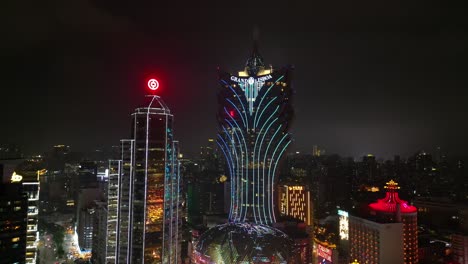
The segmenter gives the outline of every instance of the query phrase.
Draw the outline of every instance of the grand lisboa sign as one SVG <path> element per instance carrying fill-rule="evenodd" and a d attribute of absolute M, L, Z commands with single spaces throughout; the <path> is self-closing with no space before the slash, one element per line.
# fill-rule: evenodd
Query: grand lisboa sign
<path fill-rule="evenodd" d="M 268 74 L 269 75 L 261 76 L 256 78 L 252 77 L 246 78 L 242 78 L 235 76 L 231 76 L 231 80 L 235 82 L 245 84 L 249 84 L 251 85 L 255 83 L 256 82 L 264 82 L 272 78 L 272 76 Z"/>

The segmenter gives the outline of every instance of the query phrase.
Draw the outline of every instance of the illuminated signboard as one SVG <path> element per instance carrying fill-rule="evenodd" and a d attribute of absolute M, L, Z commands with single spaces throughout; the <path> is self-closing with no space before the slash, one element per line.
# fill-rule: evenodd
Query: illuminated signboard
<path fill-rule="evenodd" d="M 231 76 L 231 80 L 236 82 L 239 83 L 246 83 L 251 85 L 255 83 L 256 82 L 264 82 L 267 80 L 271 79 L 273 77 L 270 75 L 267 75 L 256 78 L 252 77 L 246 78 L 242 78 L 235 76 Z"/>
<path fill-rule="evenodd" d="M 289 186 L 288 189 L 291 190 L 303 190 L 303 186 Z"/>
<path fill-rule="evenodd" d="M 154 91 L 158 89 L 159 87 L 159 82 L 155 79 L 150 79 L 148 82 L 148 88 Z"/>
<path fill-rule="evenodd" d="M 258 96 L 260 91 L 263 87 L 266 81 L 272 79 L 272 75 L 269 74 L 264 76 L 243 78 L 236 76 L 232 76 L 231 75 L 230 80 L 237 83 L 244 92 L 248 103 L 249 109 L 250 114 L 254 113 L 253 112 L 254 107 L 253 106 L 257 96 Z"/>
<path fill-rule="evenodd" d="M 16 172 L 13 172 L 12 176 L 11 177 L 11 182 L 13 183 L 17 182 L 21 182 L 23 178 L 21 175 L 16 174 Z"/>
<path fill-rule="evenodd" d="M 330 263 L 332 263 L 332 251 L 331 249 L 326 247 L 319 244 L 318 243 L 317 251 L 317 255 Z"/>
<path fill-rule="evenodd" d="M 348 240 L 349 238 L 349 216 L 348 212 L 340 210 L 338 210 L 339 220 L 339 226 L 340 238 L 343 240 Z"/>

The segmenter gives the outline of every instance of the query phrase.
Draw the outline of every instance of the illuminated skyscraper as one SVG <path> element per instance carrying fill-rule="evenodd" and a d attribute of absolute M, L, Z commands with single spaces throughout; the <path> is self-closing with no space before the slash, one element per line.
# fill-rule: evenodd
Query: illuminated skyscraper
<path fill-rule="evenodd" d="M 109 221 L 107 234 L 113 234 L 114 230 L 116 235 L 111 237 L 113 241 L 108 241 L 107 263 L 180 263 L 180 242 L 179 229 L 181 222 L 182 212 L 181 208 L 179 167 L 178 154 L 178 142 L 174 140 L 173 131 L 173 115 L 163 101 L 157 96 L 151 96 L 151 101 L 147 107 L 137 108 L 132 115 L 132 131 L 130 140 L 122 140 L 122 160 L 118 162 L 111 162 L 109 184 L 109 203 L 117 206 L 118 210 L 109 210 L 115 215 L 107 216 L 109 220 L 115 219 L 117 213 L 117 225 Z M 115 184 L 114 173 L 118 173 L 118 189 L 111 188 L 111 184 Z"/>
<path fill-rule="evenodd" d="M 260 224 L 268 224 L 276 222 L 275 207 L 274 185 L 277 179 L 277 166 L 283 154 L 291 141 L 291 137 L 288 131 L 293 115 L 291 100 L 292 91 L 291 82 L 291 75 L 292 67 L 288 66 L 278 69 L 266 66 L 255 45 L 251 56 L 247 61 L 245 69 L 235 74 L 220 72 L 220 82 L 221 88 L 218 94 L 219 106 L 218 113 L 219 131 L 217 139 L 217 143 L 225 157 L 229 171 L 231 188 L 230 195 L 231 205 L 229 215 L 230 221 L 237 222 L 251 221 Z"/>
<path fill-rule="evenodd" d="M 28 198 L 26 193 L 24 192 L 22 184 L 17 182 L 15 183 L 7 184 L 0 182 L 0 264 L 15 263 L 22 264 L 26 263 L 27 227 Z"/>
<path fill-rule="evenodd" d="M 26 259 L 26 263 L 36 263 L 37 253 L 37 244 L 39 240 L 38 225 L 38 214 L 39 210 L 38 207 L 40 188 L 40 181 L 39 177 L 42 171 L 36 171 L 34 172 L 28 172 L 30 173 L 23 172 L 23 178 L 22 182 L 24 190 L 28 196 L 28 213 L 27 238 Z"/>
<path fill-rule="evenodd" d="M 279 197 L 280 213 L 283 215 L 287 215 L 303 221 L 307 226 L 311 226 L 313 224 L 312 213 L 312 202 L 310 192 L 306 186 L 298 185 L 278 185 Z"/>

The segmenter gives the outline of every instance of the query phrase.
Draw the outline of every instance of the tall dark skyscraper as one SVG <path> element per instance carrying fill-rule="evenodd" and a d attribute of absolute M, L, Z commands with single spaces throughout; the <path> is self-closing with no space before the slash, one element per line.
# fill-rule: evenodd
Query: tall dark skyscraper
<path fill-rule="evenodd" d="M 27 228 L 28 226 L 27 218 L 28 208 L 28 197 L 26 192 L 24 192 L 22 184 L 18 183 L 5 184 L 0 182 L 0 264 L 15 263 L 22 264 L 26 263 Z"/>
<path fill-rule="evenodd" d="M 173 129 L 173 115 L 159 96 L 151 96 L 151 101 L 147 107 L 137 108 L 132 115 L 132 126 L 131 139 L 122 141 L 121 161 L 111 161 L 109 171 L 109 204 L 110 208 L 108 217 L 109 223 L 109 228 L 107 232 L 112 240 L 108 242 L 106 258 L 108 262 L 117 263 L 179 263 L 180 249 L 180 240 L 179 231 L 182 217 L 178 153 L 178 142 L 174 140 Z"/>
<path fill-rule="evenodd" d="M 219 76 L 221 87 L 218 94 L 219 105 L 218 114 L 219 130 L 217 143 L 226 159 L 230 176 L 231 190 L 230 196 L 231 204 L 229 215 L 230 221 L 237 222 L 251 221 L 260 224 L 268 224 L 276 222 L 274 188 L 278 173 L 277 166 L 283 154 L 291 141 L 291 137 L 288 132 L 293 116 L 293 109 L 291 103 L 292 90 L 291 83 L 291 75 L 292 67 L 288 66 L 278 69 L 265 65 L 255 43 L 253 51 L 246 63 L 244 70 L 236 74 L 232 74 L 220 71 Z"/>

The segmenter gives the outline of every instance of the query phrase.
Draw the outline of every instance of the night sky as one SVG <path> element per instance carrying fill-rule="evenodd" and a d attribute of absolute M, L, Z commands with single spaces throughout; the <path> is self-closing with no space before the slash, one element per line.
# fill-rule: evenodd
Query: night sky
<path fill-rule="evenodd" d="M 295 141 L 291 151 L 311 152 L 313 145 L 318 145 L 330 153 L 359 156 L 369 153 L 388 158 L 395 154 L 410 155 L 419 150 L 433 151 L 437 145 L 450 154 L 461 154 L 468 151 L 468 39 L 467 10 L 449 0 L 434 4 L 424 1 L 407 1 L 406 6 L 390 0 L 385 5 L 380 1 L 319 1 L 305 5 L 301 2 L 283 1 L 255 2 L 221 1 L 186 4 L 180 1 L 55 0 L 45 1 L 21 1 L 3 1 L 0 5 L 0 77 L 1 93 L 0 108 L 1 118 L 0 143 L 17 143 L 28 153 L 47 151 L 53 144 L 69 144 L 73 150 L 84 151 L 117 145 L 120 139 L 129 137 L 132 110 L 143 104 L 147 77 L 154 76 L 160 80 L 161 87 L 158 91 L 175 115 L 175 131 L 183 153 L 194 153 L 216 135 L 217 67 L 233 72 L 242 69 L 252 49 L 252 31 L 256 25 L 259 29 L 259 49 L 266 63 L 276 66 L 291 64 L 295 66 L 294 79 L 296 116 L 292 129 Z"/>

